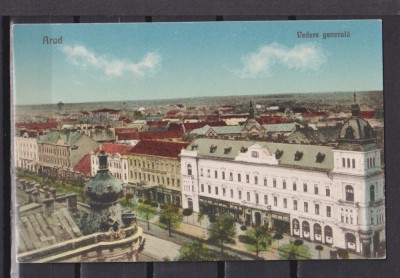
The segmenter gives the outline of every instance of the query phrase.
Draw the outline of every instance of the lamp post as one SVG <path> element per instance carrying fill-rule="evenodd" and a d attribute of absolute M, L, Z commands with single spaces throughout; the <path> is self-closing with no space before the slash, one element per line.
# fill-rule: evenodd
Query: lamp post
<path fill-rule="evenodd" d="M 146 213 L 147 225 L 147 229 L 150 230 L 149 217 L 149 208 L 147 204 L 146 206 Z"/>

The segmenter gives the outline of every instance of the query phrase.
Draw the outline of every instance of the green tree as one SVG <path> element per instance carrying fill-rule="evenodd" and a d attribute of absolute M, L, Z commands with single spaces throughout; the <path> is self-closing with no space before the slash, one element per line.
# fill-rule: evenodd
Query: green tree
<path fill-rule="evenodd" d="M 287 244 L 282 245 L 279 249 L 279 251 L 281 259 L 297 260 L 302 259 L 308 259 L 312 256 L 309 252 L 309 247 L 305 245 L 304 245 L 302 240 L 297 239 L 293 242 L 294 241 L 291 241 Z"/>
<path fill-rule="evenodd" d="M 215 259 L 215 258 L 208 246 L 204 244 L 201 241 L 197 240 L 190 243 L 191 244 L 186 244 L 184 245 L 180 248 L 179 253 L 177 260 L 182 261 L 211 261 Z"/>
<path fill-rule="evenodd" d="M 171 236 L 171 232 L 172 228 L 174 228 L 179 227 L 180 223 L 181 223 L 182 219 L 181 215 L 179 213 L 179 209 L 177 206 L 170 204 L 166 204 L 162 210 L 160 211 L 159 222 L 167 226 L 169 233 L 170 238 Z"/>
<path fill-rule="evenodd" d="M 185 216 L 186 216 L 186 222 L 188 222 L 188 216 L 192 215 L 193 211 L 191 208 L 185 208 L 184 210 L 183 208 L 182 215 Z"/>
<path fill-rule="evenodd" d="M 325 248 L 321 245 L 316 245 L 315 248 L 318 252 L 318 259 L 321 259 L 321 251 Z"/>
<path fill-rule="evenodd" d="M 279 240 L 283 239 L 283 235 L 279 233 L 275 233 L 273 237 L 274 240 L 277 240 L 278 244 L 278 250 L 279 248 Z"/>
<path fill-rule="evenodd" d="M 201 227 L 201 222 L 204 218 L 205 217 L 204 214 L 200 213 L 199 212 L 197 219 L 197 220 L 199 223 Z"/>
<path fill-rule="evenodd" d="M 267 228 L 263 226 L 258 226 L 260 227 L 256 227 L 248 229 L 246 233 L 249 239 L 249 243 L 248 245 L 250 250 L 254 251 L 256 253 L 256 257 L 258 258 L 261 251 L 266 251 L 271 241 L 271 234 L 268 233 Z"/>
<path fill-rule="evenodd" d="M 236 226 L 234 218 L 228 214 L 222 214 L 217 217 L 213 223 L 211 223 L 209 233 L 209 239 L 219 244 L 221 249 L 221 253 L 223 253 L 224 242 L 225 243 L 235 243 L 234 238 L 236 234 Z"/>
<path fill-rule="evenodd" d="M 337 253 L 340 258 L 343 259 L 349 259 L 349 254 L 347 250 L 343 249 L 338 249 L 338 253 Z"/>

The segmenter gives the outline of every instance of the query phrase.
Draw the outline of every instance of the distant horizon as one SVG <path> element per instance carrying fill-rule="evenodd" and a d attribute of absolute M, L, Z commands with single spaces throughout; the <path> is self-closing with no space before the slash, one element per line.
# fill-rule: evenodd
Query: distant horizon
<path fill-rule="evenodd" d="M 67 104 L 88 104 L 118 102 L 128 102 L 137 101 L 139 102 L 158 101 L 179 100 L 184 99 L 190 99 L 211 98 L 213 97 L 218 98 L 241 97 L 246 97 L 253 98 L 251 97 L 269 96 L 273 97 L 274 96 L 281 96 L 290 95 L 305 94 L 303 95 L 312 94 L 344 94 L 349 93 L 353 94 L 355 92 L 356 94 L 360 93 L 379 92 L 383 92 L 383 90 L 365 90 L 361 91 L 337 91 L 315 92 L 304 92 L 282 93 L 263 94 L 245 95 L 247 94 L 230 95 L 200 96 L 189 97 L 171 98 L 144 99 L 136 99 L 114 100 L 95 101 L 79 102 L 65 102 L 61 101 L 64 105 Z M 32 106 L 53 105 L 57 105 L 60 101 L 57 101 L 53 103 L 25 104 L 14 104 L 14 106 Z"/>

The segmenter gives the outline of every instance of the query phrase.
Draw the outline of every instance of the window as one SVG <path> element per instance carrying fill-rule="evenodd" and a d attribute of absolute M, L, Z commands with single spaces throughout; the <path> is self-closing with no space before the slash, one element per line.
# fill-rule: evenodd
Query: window
<path fill-rule="evenodd" d="M 373 167 L 375 167 L 375 156 L 373 159 Z"/>
<path fill-rule="evenodd" d="M 308 203 L 306 202 L 304 202 L 304 212 L 308 212 Z"/>
<path fill-rule="evenodd" d="M 350 158 L 347 158 L 347 168 L 350 168 Z"/>
<path fill-rule="evenodd" d="M 353 202 L 354 202 L 354 190 L 352 186 L 348 185 L 345 188 L 346 201 Z"/>
<path fill-rule="evenodd" d="M 207 169 L 207 177 L 210 178 L 210 169 Z"/>
<path fill-rule="evenodd" d="M 371 185 L 370 188 L 370 201 L 373 202 L 375 201 L 375 190 L 374 185 Z"/>
<path fill-rule="evenodd" d="M 250 192 L 247 192 L 247 201 L 250 201 Z"/>
<path fill-rule="evenodd" d="M 223 193 L 222 191 L 224 197 L 226 194 L 226 189 L 224 188 L 222 189 Z"/>
<path fill-rule="evenodd" d="M 297 191 L 297 185 L 295 181 L 293 184 L 293 191 Z"/>
<path fill-rule="evenodd" d="M 293 209 L 296 210 L 297 210 L 298 204 L 297 200 L 294 200 L 293 203 Z"/>
<path fill-rule="evenodd" d="M 241 174 L 238 174 L 238 182 L 241 182 Z"/>
<path fill-rule="evenodd" d="M 341 214 L 341 222 L 344 222 L 344 216 L 345 215 Z"/>
<path fill-rule="evenodd" d="M 273 187 L 276 187 L 276 180 L 277 179 L 273 178 Z"/>
<path fill-rule="evenodd" d="M 352 168 L 355 168 L 355 159 L 352 159 Z"/>
<path fill-rule="evenodd" d="M 255 201 L 257 205 L 259 202 L 259 196 L 256 192 L 255 197 Z"/>
<path fill-rule="evenodd" d="M 255 175 L 254 180 L 255 185 L 258 185 L 258 177 L 256 176 Z"/>
<path fill-rule="evenodd" d="M 316 183 L 314 186 L 314 194 L 318 195 L 319 191 L 318 189 L 318 185 Z"/>
<path fill-rule="evenodd" d="M 283 207 L 286 208 L 287 208 L 287 200 L 285 197 L 283 200 Z"/>
<path fill-rule="evenodd" d="M 201 168 L 200 171 L 200 176 L 203 176 L 203 168 Z"/>
<path fill-rule="evenodd" d="M 216 185 L 215 190 L 215 194 L 218 195 L 218 187 Z"/>
<path fill-rule="evenodd" d="M 331 208 L 332 207 L 328 206 L 326 208 L 326 215 L 327 217 L 331 217 Z"/>
<path fill-rule="evenodd" d="M 211 187 L 212 186 L 208 185 L 208 193 L 211 194 Z"/>
<path fill-rule="evenodd" d="M 233 173 L 231 171 L 229 180 L 232 181 L 233 179 Z"/>
<path fill-rule="evenodd" d="M 226 172 L 222 171 L 222 179 L 225 179 L 225 173 Z"/>
<path fill-rule="evenodd" d="M 307 192 L 307 185 L 305 182 L 303 185 L 303 192 Z"/>
<path fill-rule="evenodd" d="M 230 189 L 230 197 L 233 198 L 234 197 L 234 193 L 233 189 Z"/>
<path fill-rule="evenodd" d="M 215 175 L 214 175 L 217 180 L 218 177 L 218 173 L 216 169 L 214 172 Z"/>
<path fill-rule="evenodd" d="M 204 192 L 204 184 L 201 184 L 201 192 Z"/>
<path fill-rule="evenodd" d="M 345 168 L 346 167 L 346 163 L 345 158 L 342 158 L 342 167 Z"/>
<path fill-rule="evenodd" d="M 242 193 L 239 189 L 238 194 L 238 196 L 241 201 L 242 198 Z"/>
<path fill-rule="evenodd" d="M 319 204 L 315 204 L 315 214 L 318 215 L 319 215 Z"/>
<path fill-rule="evenodd" d="M 251 154 L 251 155 L 253 158 L 257 158 L 259 155 L 260 154 L 256 151 L 252 151 Z"/>
<path fill-rule="evenodd" d="M 250 175 L 246 174 L 246 183 L 249 183 L 249 176 Z"/>
<path fill-rule="evenodd" d="M 277 206 L 278 204 L 278 202 L 277 197 L 274 197 L 274 206 Z"/>
<path fill-rule="evenodd" d="M 264 204 L 268 204 L 268 195 L 264 195 Z"/>
<path fill-rule="evenodd" d="M 286 189 L 286 181 L 284 180 L 282 185 L 283 189 Z"/>
<path fill-rule="evenodd" d="M 267 178 L 264 178 L 264 186 L 267 186 Z"/>
<path fill-rule="evenodd" d="M 330 188 L 328 187 L 326 187 L 326 196 L 330 196 Z"/>
<path fill-rule="evenodd" d="M 187 167 L 187 175 L 191 176 L 192 174 L 192 168 L 191 164 L 188 164 Z"/>

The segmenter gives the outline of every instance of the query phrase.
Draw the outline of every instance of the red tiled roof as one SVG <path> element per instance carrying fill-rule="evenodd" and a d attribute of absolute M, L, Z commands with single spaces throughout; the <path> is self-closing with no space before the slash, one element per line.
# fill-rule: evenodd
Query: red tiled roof
<path fill-rule="evenodd" d="M 90 154 L 86 154 L 78 163 L 74 168 L 73 170 L 77 172 L 79 172 L 85 174 L 86 176 L 90 176 L 91 174 L 91 163 Z"/>
<path fill-rule="evenodd" d="M 146 155 L 159 156 L 164 157 L 177 158 L 183 148 L 185 148 L 190 144 L 186 142 L 170 142 L 166 141 L 146 140 L 140 140 L 128 153 Z"/>
<path fill-rule="evenodd" d="M 188 132 L 198 128 L 201 128 L 207 125 L 215 127 L 216 126 L 226 126 L 226 123 L 222 121 L 218 121 L 220 122 L 204 122 L 188 123 L 184 123 L 185 131 Z"/>
<path fill-rule="evenodd" d="M 147 132 L 129 132 L 123 133 L 125 132 L 118 133 L 118 140 L 141 140 L 150 139 L 154 140 L 171 139 L 181 138 L 183 134 L 181 131 L 149 131 Z"/>
<path fill-rule="evenodd" d="M 41 130 L 52 129 L 57 128 L 57 123 L 53 123 L 43 122 L 45 123 L 39 122 L 33 122 L 29 123 L 16 123 L 16 128 L 25 128 L 30 130 L 43 129 Z"/>
<path fill-rule="evenodd" d="M 149 121 L 145 123 L 147 124 L 145 125 L 150 126 L 167 126 L 169 122 L 167 121 Z"/>
<path fill-rule="evenodd" d="M 104 143 L 101 145 L 101 149 L 103 150 L 108 154 L 124 154 L 128 153 L 131 148 L 132 150 L 132 146 L 120 144 L 110 143 Z M 100 151 L 100 147 L 93 152 L 97 153 Z"/>
<path fill-rule="evenodd" d="M 292 123 L 293 121 L 285 117 L 279 116 L 263 116 L 265 115 L 256 118 L 259 123 L 262 124 L 275 124 L 288 123 Z"/>
<path fill-rule="evenodd" d="M 115 128 L 115 132 L 116 134 L 121 133 L 125 133 L 136 132 L 139 130 L 136 128 Z"/>
<path fill-rule="evenodd" d="M 360 111 L 360 116 L 361 118 L 370 119 L 375 117 L 375 111 Z"/>

